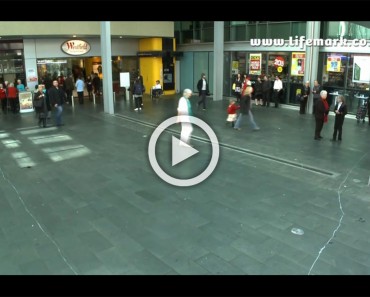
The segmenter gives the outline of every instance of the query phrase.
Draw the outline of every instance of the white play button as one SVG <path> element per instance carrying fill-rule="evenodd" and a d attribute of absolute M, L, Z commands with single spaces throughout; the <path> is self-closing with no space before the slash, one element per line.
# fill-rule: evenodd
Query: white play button
<path fill-rule="evenodd" d="M 219 143 L 216 135 L 209 125 L 200 119 L 192 116 L 186 116 L 186 120 L 199 127 L 208 135 L 212 149 L 212 154 L 210 162 L 204 171 L 194 177 L 186 179 L 180 179 L 171 176 L 164 171 L 159 164 L 156 157 L 156 143 L 160 136 L 168 127 L 179 123 L 179 116 L 174 116 L 164 121 L 155 129 L 150 138 L 148 146 L 148 155 L 150 164 L 157 175 L 166 182 L 175 186 L 184 187 L 188 187 L 196 185 L 202 182 L 211 175 L 215 168 L 216 168 L 219 157 Z M 180 140 L 173 137 L 172 140 L 172 167 L 197 153 L 198 151 L 189 146 L 180 146 Z"/>
<path fill-rule="evenodd" d="M 188 145 L 184 142 L 177 138 L 173 136 L 172 137 L 172 166 L 176 165 L 181 162 L 194 155 L 198 153 L 199 151 Z"/>

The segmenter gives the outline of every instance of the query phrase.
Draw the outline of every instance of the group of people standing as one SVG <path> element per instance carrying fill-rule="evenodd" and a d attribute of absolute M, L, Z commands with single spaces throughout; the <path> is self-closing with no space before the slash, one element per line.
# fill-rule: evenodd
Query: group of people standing
<path fill-rule="evenodd" d="M 278 108 L 281 95 L 283 91 L 283 85 L 281 80 L 279 76 L 276 76 L 273 85 L 265 74 L 263 81 L 259 75 L 254 85 L 253 88 L 253 94 L 255 102 L 255 106 L 256 105 L 264 106 L 269 108 L 271 99 L 272 98 L 276 109 Z M 238 73 L 233 84 L 232 88 L 236 98 L 236 101 L 239 102 L 242 95 L 242 91 L 245 85 L 251 84 L 251 79 L 245 73 L 242 79 L 241 73 Z"/>
<path fill-rule="evenodd" d="M 18 113 L 20 108 L 19 103 L 19 93 L 22 92 L 26 91 L 26 88 L 20 79 L 19 78 L 16 82 L 16 87 L 14 83 L 10 83 L 7 81 L 0 83 L 0 99 L 3 113 L 6 114 L 8 111 L 8 107 L 10 107 L 11 112 L 14 114 Z"/>

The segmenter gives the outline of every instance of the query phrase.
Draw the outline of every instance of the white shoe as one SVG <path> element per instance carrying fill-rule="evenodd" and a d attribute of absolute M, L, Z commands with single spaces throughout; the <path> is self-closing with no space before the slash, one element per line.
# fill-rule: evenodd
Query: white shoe
<path fill-rule="evenodd" d="M 142 109 L 143 108 L 139 108 L 140 112 Z"/>
<path fill-rule="evenodd" d="M 138 111 L 138 108 L 133 109 L 136 111 Z"/>

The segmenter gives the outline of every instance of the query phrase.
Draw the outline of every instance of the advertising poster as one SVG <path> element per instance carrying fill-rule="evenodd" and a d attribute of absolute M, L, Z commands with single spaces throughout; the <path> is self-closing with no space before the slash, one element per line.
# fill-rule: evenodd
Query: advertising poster
<path fill-rule="evenodd" d="M 238 74 L 239 62 L 240 61 L 232 61 L 232 74 Z"/>
<path fill-rule="evenodd" d="M 339 56 L 329 56 L 327 59 L 327 71 L 330 72 L 340 72 L 341 70 L 341 57 Z"/>
<path fill-rule="evenodd" d="M 369 69 L 370 61 L 370 56 L 354 56 L 353 65 L 353 79 L 352 77 L 353 82 L 362 83 L 369 83 L 370 81 L 370 67 Z"/>
<path fill-rule="evenodd" d="M 38 78 L 37 74 L 36 69 L 32 68 L 28 68 L 26 74 L 27 86 L 30 90 L 34 90 L 36 85 L 38 84 Z"/>
<path fill-rule="evenodd" d="M 250 54 L 249 65 L 249 74 L 254 75 L 261 75 L 261 64 L 262 54 L 258 53 L 260 54 Z"/>
<path fill-rule="evenodd" d="M 303 52 L 293 52 L 292 54 L 292 58 L 291 75 L 294 76 L 304 76 L 305 64 L 305 53 Z"/>
<path fill-rule="evenodd" d="M 34 111 L 33 107 L 33 103 L 32 98 L 33 100 L 33 96 L 32 92 L 31 92 L 25 91 L 27 92 L 20 92 L 19 95 L 19 99 L 20 113 L 32 112 Z"/>

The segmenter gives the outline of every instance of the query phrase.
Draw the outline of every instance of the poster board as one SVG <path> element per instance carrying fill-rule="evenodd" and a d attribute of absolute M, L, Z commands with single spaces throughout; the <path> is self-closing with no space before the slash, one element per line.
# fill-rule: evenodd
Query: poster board
<path fill-rule="evenodd" d="M 24 91 L 26 92 L 19 92 L 19 99 L 20 113 L 34 112 L 33 103 L 33 93 L 28 91 Z"/>
<path fill-rule="evenodd" d="M 340 72 L 341 70 L 341 57 L 339 56 L 328 56 L 327 61 L 327 72 Z"/>
<path fill-rule="evenodd" d="M 249 74 L 254 75 L 261 75 L 261 64 L 262 54 L 258 53 L 260 54 L 250 54 L 249 63 Z"/>
<path fill-rule="evenodd" d="M 354 56 L 353 65 L 353 75 L 352 80 L 353 82 L 362 83 L 369 83 L 370 81 L 370 71 L 369 67 L 370 63 L 370 56 Z"/>
<path fill-rule="evenodd" d="M 120 87 L 129 87 L 130 85 L 130 73 L 128 72 L 121 72 L 120 75 Z"/>
<path fill-rule="evenodd" d="M 294 76 L 304 76 L 305 64 L 305 52 L 293 52 L 292 54 L 292 58 L 291 75 Z"/>

